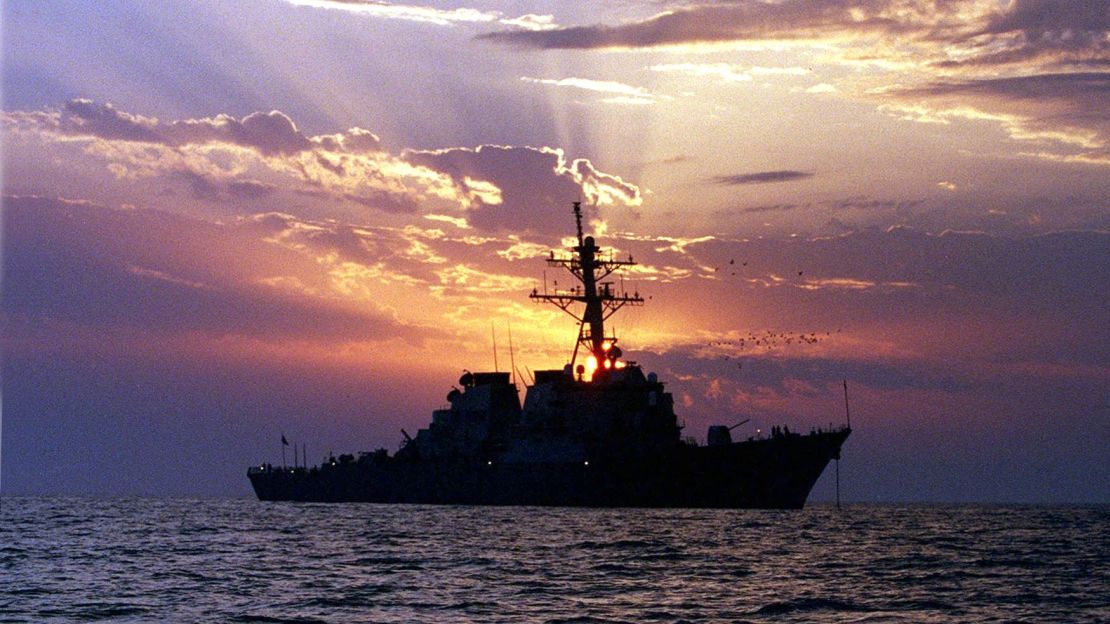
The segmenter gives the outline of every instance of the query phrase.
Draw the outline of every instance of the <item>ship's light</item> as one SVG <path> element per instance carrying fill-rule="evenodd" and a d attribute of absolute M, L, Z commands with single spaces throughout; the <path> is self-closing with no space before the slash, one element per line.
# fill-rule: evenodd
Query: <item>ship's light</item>
<path fill-rule="evenodd" d="M 594 373 L 598 368 L 598 362 L 595 356 L 591 354 L 586 358 L 585 369 L 583 376 L 583 380 L 587 381 L 591 381 Z"/>
<path fill-rule="evenodd" d="M 487 465 L 489 466 L 492 466 L 492 461 L 487 461 Z"/>
<path fill-rule="evenodd" d="M 587 460 L 588 461 L 584 461 L 584 466 L 589 466 L 589 461 Z"/>

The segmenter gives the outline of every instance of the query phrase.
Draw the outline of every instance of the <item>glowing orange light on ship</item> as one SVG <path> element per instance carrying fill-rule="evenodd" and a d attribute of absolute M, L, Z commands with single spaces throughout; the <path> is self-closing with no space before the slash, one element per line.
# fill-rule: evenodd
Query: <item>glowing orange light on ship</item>
<path fill-rule="evenodd" d="M 598 362 L 595 356 L 591 354 L 586 358 L 585 365 L 585 370 L 582 378 L 586 381 L 592 380 L 593 374 L 598 368 Z"/>

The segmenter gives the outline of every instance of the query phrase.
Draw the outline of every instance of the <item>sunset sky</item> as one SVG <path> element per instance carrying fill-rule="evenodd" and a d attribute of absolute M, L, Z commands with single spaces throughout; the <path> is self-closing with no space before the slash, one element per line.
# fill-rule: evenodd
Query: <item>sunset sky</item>
<path fill-rule="evenodd" d="M 845 499 L 868 501 L 1110 502 L 1110 2 L 1060 0 L 860 0 L 385 3 L 345 0 L 162 2 L 7 2 L 3 4 L 3 404 L 0 488 L 6 493 L 248 495 L 247 464 L 281 461 L 280 434 L 308 446 L 308 456 L 396 447 L 401 434 L 426 424 L 462 371 L 494 368 L 491 323 L 504 371 L 510 327 L 518 369 L 557 368 L 568 360 L 577 329 L 569 316 L 526 297 L 545 278 L 543 256 L 574 233 L 570 202 L 582 200 L 598 242 L 642 263 L 623 278 L 649 301 L 614 318 L 626 356 L 667 381 L 686 433 L 704 441 L 707 425 L 752 418 L 745 431 L 785 424 L 799 431 L 845 419 L 840 380 L 850 383 L 853 428 L 840 469 Z M 833 495 L 830 469 L 812 498 Z"/>

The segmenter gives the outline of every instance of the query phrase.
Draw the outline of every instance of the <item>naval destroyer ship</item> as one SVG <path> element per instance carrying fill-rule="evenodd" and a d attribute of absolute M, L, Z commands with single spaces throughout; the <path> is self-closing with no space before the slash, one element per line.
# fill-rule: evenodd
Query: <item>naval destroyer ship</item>
<path fill-rule="evenodd" d="M 645 374 L 640 366 L 624 359 L 615 333 L 606 333 L 605 322 L 622 307 L 645 303 L 639 292 L 627 293 L 609 277 L 636 262 L 603 254 L 592 236 L 583 236 L 581 205 L 574 203 L 578 243 L 565 254 L 550 253 L 546 263 L 570 272 L 578 282 L 573 289 L 532 291 L 531 299 L 553 304 L 578 319 L 579 329 L 572 361 L 561 369 L 536 371 L 521 405 L 518 389 L 509 372 L 465 372 L 446 397 L 450 406 L 433 411 L 431 424 L 412 437 L 402 429 L 403 443 L 392 455 L 386 449 L 330 457 L 317 467 L 253 465 L 247 475 L 259 499 L 267 501 L 345 502 L 500 505 L 686 507 L 799 509 L 830 460 L 839 459 L 840 448 L 852 430 L 847 426 L 796 433 L 775 426 L 771 435 L 732 440 L 734 426 L 710 425 L 705 445 L 683 438 L 671 396 L 655 373 Z"/>

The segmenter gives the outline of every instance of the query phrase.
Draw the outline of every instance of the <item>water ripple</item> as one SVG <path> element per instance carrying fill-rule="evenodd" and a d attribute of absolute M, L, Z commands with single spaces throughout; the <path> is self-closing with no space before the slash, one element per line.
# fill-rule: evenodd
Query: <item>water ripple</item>
<path fill-rule="evenodd" d="M 263 503 L 250 500 L 171 500 L 5 497 L 0 505 L 0 622 L 162 621 L 309 623 L 408 622 L 769 622 L 1110 621 L 1110 507 L 852 506 L 841 512 L 818 504 L 800 512 L 757 511 L 560 509 Z"/>

